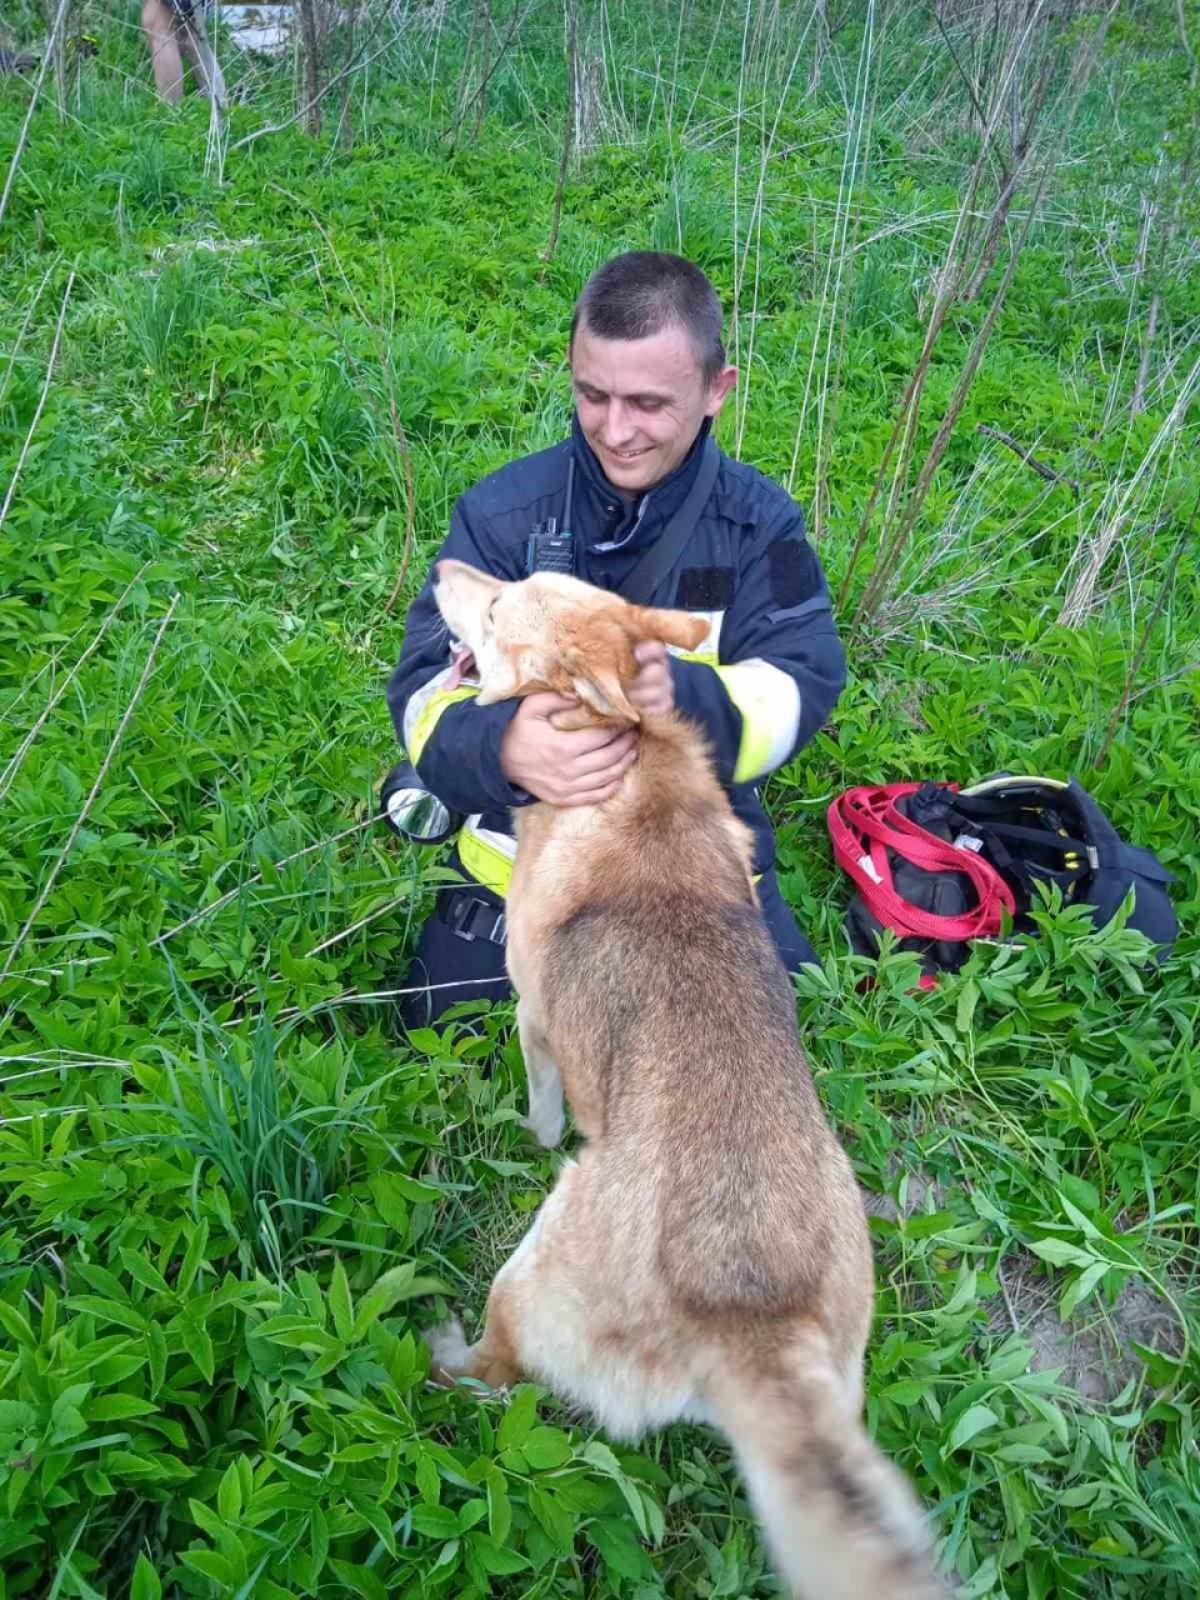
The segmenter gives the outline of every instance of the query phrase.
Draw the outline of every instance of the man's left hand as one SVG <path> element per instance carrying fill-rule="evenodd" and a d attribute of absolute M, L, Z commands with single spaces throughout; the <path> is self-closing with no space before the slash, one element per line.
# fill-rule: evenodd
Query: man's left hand
<path fill-rule="evenodd" d="M 639 671 L 627 691 L 629 702 L 645 716 L 666 716 L 674 710 L 674 686 L 666 647 L 660 641 L 642 641 L 634 649 L 635 660 L 639 663 Z"/>

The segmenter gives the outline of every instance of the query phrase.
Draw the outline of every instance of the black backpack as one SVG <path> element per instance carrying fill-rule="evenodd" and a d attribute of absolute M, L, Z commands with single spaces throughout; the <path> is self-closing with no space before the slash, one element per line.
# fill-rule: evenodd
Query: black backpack
<path fill-rule="evenodd" d="M 837 859 L 859 887 L 847 919 L 851 942 L 858 952 L 875 956 L 884 926 L 900 934 L 900 948 L 919 952 L 926 974 L 961 967 L 973 937 L 994 937 L 1000 932 L 1002 907 L 1008 911 L 1017 934 L 1037 931 L 1029 911 L 1041 902 L 1034 884 L 1057 884 L 1067 902 L 1090 907 L 1096 927 L 1109 923 L 1132 888 L 1134 897 L 1128 923 L 1158 945 L 1157 960 L 1171 948 L 1179 928 L 1166 888 L 1173 878 L 1150 851 L 1122 840 L 1094 799 L 1076 782 L 1001 773 L 963 790 L 933 782 L 852 789 L 833 802 L 828 819 Z"/>

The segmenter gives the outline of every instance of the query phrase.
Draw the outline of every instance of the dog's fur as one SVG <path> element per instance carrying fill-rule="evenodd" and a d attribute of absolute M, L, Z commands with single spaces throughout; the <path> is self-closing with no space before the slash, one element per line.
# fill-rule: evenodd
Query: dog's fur
<path fill-rule="evenodd" d="M 629 1439 L 682 1418 L 713 1423 L 730 1437 L 775 1558 L 794 1593 L 812 1600 L 929 1600 L 940 1593 L 921 1516 L 907 1484 L 873 1445 L 861 1422 L 863 1357 L 872 1313 L 873 1275 L 865 1215 L 849 1162 L 826 1121 L 799 1041 L 791 986 L 755 903 L 748 832 L 735 818 L 697 730 L 678 715 L 643 720 L 624 693 L 637 670 L 632 648 L 644 638 L 695 649 L 707 625 L 686 613 L 640 608 L 572 579 L 543 574 L 508 585 L 457 562 L 442 561 L 435 576 L 438 605 L 449 627 L 475 654 L 483 703 L 550 688 L 579 698 L 568 724 L 640 723 L 639 754 L 613 800 L 565 809 L 539 803 L 518 811 L 518 852 L 508 903 L 508 956 L 529 1083 L 531 1129 L 544 1146 L 560 1142 L 564 1089 L 586 1146 L 567 1164 L 525 1238 L 492 1284 L 483 1336 L 469 1348 L 455 1322 L 430 1339 L 439 1371 L 508 1386 L 524 1373 L 592 1412 L 610 1433 Z"/>

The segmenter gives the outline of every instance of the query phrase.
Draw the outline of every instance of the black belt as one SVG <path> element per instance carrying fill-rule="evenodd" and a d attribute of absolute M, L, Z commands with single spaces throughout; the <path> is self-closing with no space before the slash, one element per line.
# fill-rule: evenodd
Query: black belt
<path fill-rule="evenodd" d="M 460 890 L 445 897 L 439 912 L 457 937 L 469 942 L 480 938 L 500 946 L 506 943 L 507 922 L 505 905 L 484 898 L 467 890 Z"/>

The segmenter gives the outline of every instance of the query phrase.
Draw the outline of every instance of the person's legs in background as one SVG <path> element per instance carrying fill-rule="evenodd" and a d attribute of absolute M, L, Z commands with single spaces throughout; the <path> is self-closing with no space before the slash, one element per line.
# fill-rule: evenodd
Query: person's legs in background
<path fill-rule="evenodd" d="M 222 109 L 227 103 L 226 87 L 221 69 L 208 40 L 203 17 L 197 4 L 186 18 L 177 18 L 179 44 L 182 52 L 193 65 L 201 94 L 215 102 Z"/>
<path fill-rule="evenodd" d="M 179 104 L 183 91 L 183 65 L 177 33 L 175 12 L 163 0 L 144 0 L 141 13 L 141 23 L 150 53 L 157 91 L 163 99 L 172 104 Z"/>

